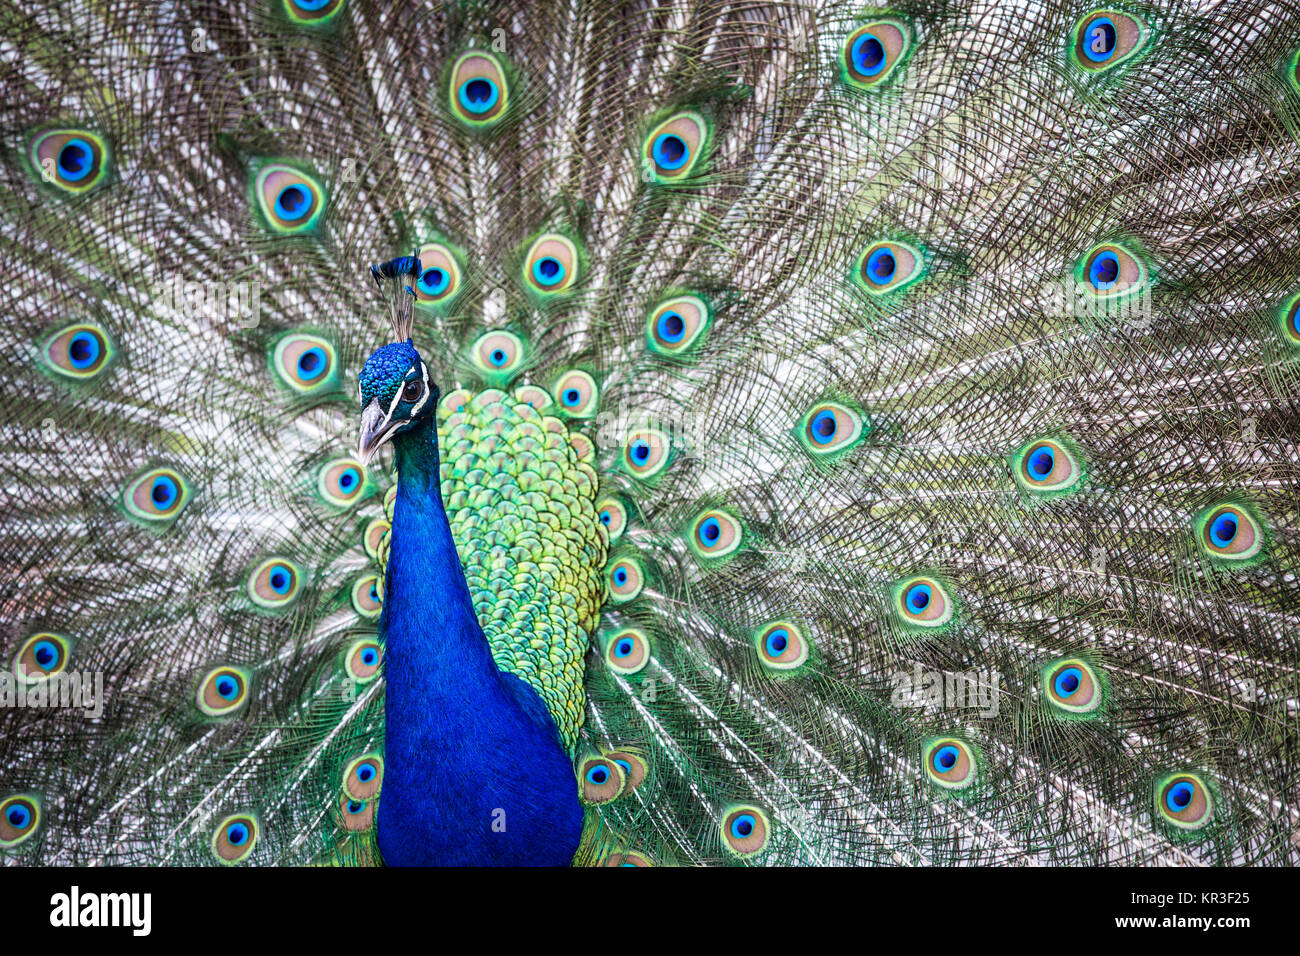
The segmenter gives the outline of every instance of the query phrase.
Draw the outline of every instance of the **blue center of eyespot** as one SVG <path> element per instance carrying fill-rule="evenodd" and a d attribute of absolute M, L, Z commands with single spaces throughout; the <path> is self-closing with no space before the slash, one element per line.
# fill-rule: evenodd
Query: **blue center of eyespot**
<path fill-rule="evenodd" d="M 359 781 L 364 783 L 369 781 L 374 778 L 376 772 L 374 766 L 368 763 L 359 766 L 356 773 Z"/>
<path fill-rule="evenodd" d="M 273 568 L 269 577 L 269 582 L 272 589 L 278 594 L 282 595 L 287 593 L 292 582 L 292 575 L 290 571 L 283 566 L 278 565 Z"/>
<path fill-rule="evenodd" d="M 746 839 L 753 833 L 756 826 L 756 819 L 750 814 L 741 814 L 734 818 L 729 829 L 734 839 L 742 840 Z"/>
<path fill-rule="evenodd" d="M 622 586 L 628 581 L 628 571 L 624 566 L 620 566 L 613 572 L 613 580 L 616 585 Z"/>
<path fill-rule="evenodd" d="M 599 512 L 599 519 L 601 523 L 608 526 L 611 522 L 611 516 L 609 511 L 606 509 Z"/>
<path fill-rule="evenodd" d="M 650 450 L 649 445 L 642 441 L 638 441 L 633 444 L 631 448 L 631 455 L 634 460 L 639 463 L 645 463 L 648 459 L 650 455 Z"/>
<path fill-rule="evenodd" d="M 663 133 L 656 138 L 652 151 L 655 162 L 660 167 L 667 170 L 675 170 L 681 168 L 688 161 L 690 152 L 686 142 L 679 136 L 669 133 Z"/>
<path fill-rule="evenodd" d="M 854 41 L 851 50 L 851 56 L 855 69 L 864 76 L 873 76 L 879 73 L 886 64 L 886 55 L 883 45 L 877 37 L 870 33 L 865 33 Z"/>
<path fill-rule="evenodd" d="M 878 285 L 887 284 L 894 276 L 897 268 L 895 256 L 888 248 L 881 248 L 872 253 L 868 259 L 866 271 L 869 280 Z"/>
<path fill-rule="evenodd" d="M 553 286 L 564 279 L 564 266 L 556 258 L 549 256 L 543 256 L 534 263 L 532 268 L 533 276 L 540 285 Z"/>
<path fill-rule="evenodd" d="M 241 846 L 248 840 L 249 834 L 248 828 L 241 823 L 230 824 L 226 832 L 227 841 L 233 846 Z"/>
<path fill-rule="evenodd" d="M 69 359 L 74 368 L 81 370 L 88 368 L 95 363 L 101 352 L 100 342 L 94 335 L 83 331 L 75 334 L 71 339 L 68 346 Z"/>
<path fill-rule="evenodd" d="M 787 630 L 783 629 L 778 629 L 773 631 L 767 636 L 765 644 L 768 655 L 772 657 L 778 657 L 784 652 L 788 645 L 789 641 L 789 635 Z"/>
<path fill-rule="evenodd" d="M 628 656 L 632 653 L 634 646 L 633 640 L 627 638 L 622 638 L 616 645 L 614 650 L 616 658 L 624 658 Z"/>
<path fill-rule="evenodd" d="M 596 764 L 587 771 L 586 778 L 589 783 L 598 786 L 602 785 L 607 782 L 609 775 L 608 769 L 604 765 Z"/>
<path fill-rule="evenodd" d="M 909 609 L 915 613 L 923 611 L 929 604 L 931 600 L 931 589 L 929 585 L 923 584 L 917 584 L 909 589 L 906 596 L 906 603 Z"/>
<path fill-rule="evenodd" d="M 239 683 L 234 678 L 227 676 L 223 676 L 216 682 L 216 689 L 219 695 L 224 699 L 228 701 L 233 700 L 238 696 L 239 690 Z"/>
<path fill-rule="evenodd" d="M 1236 537 L 1238 530 L 1238 523 L 1236 517 L 1229 513 L 1224 513 L 1217 517 L 1211 525 L 1211 540 L 1216 546 L 1224 547 L 1230 544 Z"/>
<path fill-rule="evenodd" d="M 156 508 L 164 511 L 174 503 L 178 495 L 178 491 L 175 481 L 168 476 L 156 476 L 152 483 L 150 493 L 151 500 Z"/>
<path fill-rule="evenodd" d="M 349 467 L 343 471 L 338 480 L 340 489 L 345 492 L 348 492 L 358 484 L 360 476 L 356 469 Z"/>
<path fill-rule="evenodd" d="M 1054 452 L 1049 448 L 1044 447 L 1034 450 L 1029 457 L 1028 466 L 1029 476 L 1034 480 L 1042 480 L 1050 474 L 1054 467 Z"/>
<path fill-rule="evenodd" d="M 950 745 L 946 745 L 938 749 L 935 753 L 933 759 L 933 765 L 936 771 L 942 774 L 951 770 L 957 763 L 960 755 L 958 749 Z"/>
<path fill-rule="evenodd" d="M 1086 35 L 1082 50 L 1089 60 L 1096 63 L 1105 62 L 1113 55 L 1116 41 L 1116 30 L 1112 21 L 1105 17 L 1099 17 L 1090 22 L 1085 29 Z"/>
<path fill-rule="evenodd" d="M 820 445 L 828 444 L 835 436 L 838 428 L 838 423 L 834 412 L 827 410 L 822 410 L 811 420 L 809 428 L 810 436 L 814 442 Z"/>
<path fill-rule="evenodd" d="M 656 328 L 658 337 L 664 341 L 674 344 L 682 340 L 685 332 L 685 320 L 679 313 L 669 310 L 662 314 L 657 321 Z"/>
<path fill-rule="evenodd" d="M 1062 698 L 1067 698 L 1071 696 L 1079 689 L 1082 678 L 1082 672 L 1077 668 L 1072 667 L 1064 670 L 1055 678 L 1054 688 L 1057 695 Z"/>
<path fill-rule="evenodd" d="M 716 544 L 721 534 L 721 528 L 719 520 L 713 516 L 700 523 L 698 535 L 700 542 L 707 547 Z"/>
<path fill-rule="evenodd" d="M 284 187 L 276 197 L 274 209 L 276 216 L 285 221 L 292 221 L 302 218 L 307 212 L 310 207 L 309 191 L 304 185 L 295 184 Z"/>
<path fill-rule="evenodd" d="M 349 814 L 354 815 L 359 814 L 365 807 L 365 802 L 354 800 L 350 800 L 347 804 L 347 810 Z"/>
<path fill-rule="evenodd" d="M 1101 253 L 1094 258 L 1089 271 L 1089 278 L 1094 287 L 1100 291 L 1105 291 L 1114 286 L 1119 274 L 1119 261 L 1117 255 L 1113 252 L 1107 251 Z"/>
<path fill-rule="evenodd" d="M 305 11 L 312 12 L 318 11 L 328 5 L 333 0 L 293 0 L 295 6 Z"/>
<path fill-rule="evenodd" d="M 580 403 L 581 397 L 581 393 L 575 388 L 565 389 L 562 395 L 562 400 L 565 405 L 570 408 L 575 407 Z"/>
<path fill-rule="evenodd" d="M 43 640 L 36 643 L 33 649 L 33 657 L 42 670 L 49 671 L 58 664 L 59 652 L 56 646 L 50 641 Z"/>
<path fill-rule="evenodd" d="M 299 377 L 305 381 L 309 381 L 317 377 L 326 369 L 327 361 L 324 350 L 318 346 L 313 346 L 302 353 L 298 358 L 297 365 Z"/>
<path fill-rule="evenodd" d="M 492 351 L 489 356 L 489 360 L 494 366 L 499 367 L 503 366 L 506 362 L 508 357 L 506 352 L 499 348 Z"/>
<path fill-rule="evenodd" d="M 369 588 L 369 596 L 372 602 L 378 603 L 379 597 L 376 585 L 372 582 Z"/>
<path fill-rule="evenodd" d="M 467 81 L 460 86 L 458 93 L 458 99 L 461 106 L 469 112 L 477 115 L 482 114 L 492 109 L 500 99 L 500 92 L 496 83 L 484 77 L 477 77 Z"/>
<path fill-rule="evenodd" d="M 1166 804 L 1170 811 L 1177 813 L 1186 809 L 1192 801 L 1194 794 L 1194 789 L 1190 783 L 1184 781 L 1176 784 L 1168 789 L 1166 796 Z"/>
<path fill-rule="evenodd" d="M 29 824 L 31 817 L 31 813 L 25 806 L 19 805 L 14 805 L 9 808 L 6 813 L 6 818 L 10 825 L 16 829 L 23 829 Z"/>
<path fill-rule="evenodd" d="M 377 651 L 372 648 L 366 648 L 362 654 L 362 661 L 365 666 L 374 666 L 377 662 L 378 658 Z"/>
<path fill-rule="evenodd" d="M 418 283 L 420 290 L 426 294 L 435 296 L 445 292 L 450 282 L 450 276 L 447 271 L 439 268 L 431 268 L 424 271 L 421 275 Z"/>
<path fill-rule="evenodd" d="M 63 146 L 58 155 L 58 169 L 61 176 L 68 181 L 76 182 L 86 177 L 91 172 L 93 152 L 89 144 L 83 139 L 77 138 L 69 141 Z"/>

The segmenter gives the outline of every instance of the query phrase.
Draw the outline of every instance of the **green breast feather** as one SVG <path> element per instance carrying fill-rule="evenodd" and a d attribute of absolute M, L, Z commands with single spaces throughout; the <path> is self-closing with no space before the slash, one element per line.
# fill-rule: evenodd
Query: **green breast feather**
<path fill-rule="evenodd" d="M 510 395 L 494 388 L 477 393 L 462 388 L 443 396 L 438 409 L 442 494 L 475 608 L 498 667 L 527 681 L 541 696 L 558 727 L 566 748 L 573 751 L 585 717 L 584 660 L 604 596 L 602 572 L 606 558 L 608 536 L 593 507 L 599 481 L 591 465 L 592 448 L 582 435 L 573 440 L 562 420 L 545 415 L 550 397 L 534 385 Z M 382 568 L 386 568 L 387 539 L 376 550 Z M 390 519 L 395 490 L 391 488 L 385 505 Z"/>

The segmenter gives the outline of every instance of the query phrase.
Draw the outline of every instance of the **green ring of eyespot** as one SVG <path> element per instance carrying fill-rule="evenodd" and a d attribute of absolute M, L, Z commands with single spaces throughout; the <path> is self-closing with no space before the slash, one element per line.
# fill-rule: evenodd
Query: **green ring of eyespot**
<path fill-rule="evenodd" d="M 251 813 L 239 813 L 223 818 L 214 831 L 211 843 L 211 850 L 218 862 L 227 865 L 235 865 L 244 861 L 251 854 L 258 840 L 260 827 L 257 817 Z M 235 824 L 244 827 L 244 841 L 237 845 L 231 844 L 228 832 Z M 223 846 L 229 846 L 230 849 L 224 856 L 222 850 Z M 225 835 L 226 842 L 221 841 Z"/>
<path fill-rule="evenodd" d="M 305 7 L 294 0 L 283 0 L 286 15 L 290 21 L 297 25 L 310 28 L 321 27 L 330 24 L 337 16 L 343 8 L 345 0 L 326 0 L 310 3 Z"/>
<path fill-rule="evenodd" d="M 26 792 L 8 794 L 0 799 L 0 849 L 12 849 L 27 841 L 39 831 L 43 817 L 42 800 L 38 794 Z M 19 814 L 26 813 L 26 819 L 19 825 L 9 820 L 9 815 L 14 807 L 21 807 Z"/>
<path fill-rule="evenodd" d="M 174 522 L 186 506 L 191 496 L 191 488 L 183 476 L 175 469 L 159 466 L 137 475 L 126 483 L 121 494 L 121 504 L 128 518 L 146 527 L 157 527 Z"/>
<path fill-rule="evenodd" d="M 274 557 L 264 560 L 254 567 L 248 577 L 246 592 L 250 600 L 259 607 L 270 610 L 283 608 L 294 602 L 301 592 L 302 580 L 302 572 L 298 565 L 284 558 Z M 267 573 L 267 585 L 276 596 L 271 597 L 263 593 L 258 593 L 257 585 L 263 572 Z M 278 568 L 287 573 L 288 581 L 283 582 L 284 591 L 272 579 Z"/>
<path fill-rule="evenodd" d="M 78 382 L 89 381 L 104 372 L 116 358 L 116 346 L 101 325 L 88 322 L 76 322 L 58 329 L 46 337 L 41 346 L 41 356 L 46 368 L 62 378 Z M 74 354 L 74 350 L 80 350 L 82 358 Z"/>

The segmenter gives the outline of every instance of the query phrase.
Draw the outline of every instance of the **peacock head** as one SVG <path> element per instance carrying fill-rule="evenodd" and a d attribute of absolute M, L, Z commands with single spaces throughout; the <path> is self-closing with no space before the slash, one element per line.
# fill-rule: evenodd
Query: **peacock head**
<path fill-rule="evenodd" d="M 361 422 L 358 455 L 363 464 L 369 463 L 382 445 L 396 436 L 411 429 L 434 413 L 439 395 L 437 386 L 431 383 L 428 368 L 409 339 L 405 341 L 383 346 L 370 356 L 358 376 L 361 408 Z"/>

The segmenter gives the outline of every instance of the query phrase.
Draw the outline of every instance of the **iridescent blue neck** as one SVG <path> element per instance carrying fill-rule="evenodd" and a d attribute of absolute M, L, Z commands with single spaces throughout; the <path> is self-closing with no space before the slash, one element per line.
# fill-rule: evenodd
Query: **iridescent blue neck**
<path fill-rule="evenodd" d="M 430 417 L 394 439 L 398 483 L 380 628 L 385 643 L 386 709 L 385 778 L 379 802 L 378 841 L 386 863 L 418 865 L 531 864 L 568 865 L 577 847 L 582 820 L 572 763 L 540 698 L 527 684 L 497 668 L 477 618 L 441 498 L 436 427 Z"/>

